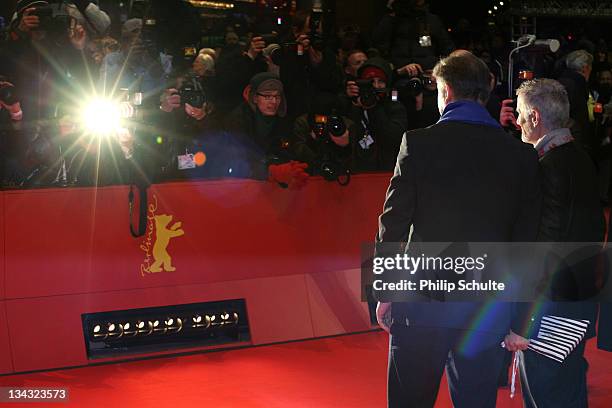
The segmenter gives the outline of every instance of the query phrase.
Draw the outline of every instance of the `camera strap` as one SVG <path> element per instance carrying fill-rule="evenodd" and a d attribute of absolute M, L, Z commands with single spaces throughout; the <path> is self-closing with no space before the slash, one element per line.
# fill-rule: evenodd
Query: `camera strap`
<path fill-rule="evenodd" d="M 148 186 L 144 185 L 139 186 L 133 183 L 134 184 L 130 184 L 130 188 L 128 196 L 129 209 L 130 229 L 131 235 L 135 238 L 142 236 L 146 233 L 147 219 L 148 193 L 147 195 Z M 138 230 L 136 230 L 133 223 L 134 197 L 134 187 L 138 188 L 139 198 Z"/>
<path fill-rule="evenodd" d="M 363 115 L 361 121 L 364 131 L 364 135 L 359 141 L 360 147 L 364 150 L 368 150 L 370 146 L 374 143 L 369 126 L 369 119 L 367 111 L 363 110 Z"/>

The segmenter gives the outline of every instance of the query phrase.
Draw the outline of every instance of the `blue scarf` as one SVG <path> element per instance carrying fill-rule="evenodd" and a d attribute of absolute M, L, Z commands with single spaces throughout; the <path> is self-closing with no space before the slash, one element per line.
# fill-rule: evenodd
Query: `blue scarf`
<path fill-rule="evenodd" d="M 438 122 L 439 123 L 447 121 L 457 121 L 475 124 L 478 124 L 501 128 L 501 125 L 491 117 L 487 110 L 479 103 L 471 101 L 462 100 L 449 103 L 445 108 L 443 113 Z"/>

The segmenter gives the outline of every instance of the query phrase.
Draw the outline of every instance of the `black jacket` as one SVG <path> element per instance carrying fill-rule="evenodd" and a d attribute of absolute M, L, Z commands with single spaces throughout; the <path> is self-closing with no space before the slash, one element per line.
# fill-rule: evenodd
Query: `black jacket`
<path fill-rule="evenodd" d="M 546 242 L 598 243 L 603 241 L 605 231 L 603 212 L 599 197 L 596 171 L 591 159 L 576 141 L 553 148 L 540 158 L 542 189 L 542 216 L 537 241 Z M 552 282 L 550 295 L 552 299 L 577 300 L 596 292 L 596 282 L 595 265 L 589 262 L 578 266 L 566 267 L 556 271 Z M 540 317 L 545 314 L 577 319 L 586 319 L 592 322 L 587 333 L 588 338 L 595 334 L 594 329 L 598 306 L 594 303 L 572 302 L 550 302 L 540 305 L 539 313 L 533 316 L 535 324 L 531 331 L 530 335 L 536 334 L 539 327 Z"/>
<path fill-rule="evenodd" d="M 407 242 L 412 225 L 411 242 L 531 242 L 535 240 L 539 221 L 540 192 L 537 157 L 533 149 L 508 135 L 502 129 L 484 125 L 453 121 L 437 123 L 429 128 L 407 132 L 403 139 L 396 167 L 387 194 L 383 212 L 379 220 L 378 242 Z M 478 303 L 393 303 L 392 310 L 394 324 L 409 319 L 410 325 L 467 329 L 482 310 L 483 305 Z M 479 325 L 481 343 L 491 348 L 510 329 L 511 305 L 505 303 L 489 310 L 496 315 Z"/>
<path fill-rule="evenodd" d="M 225 168 L 221 172 L 232 177 L 251 178 L 265 181 L 268 177 L 268 164 L 277 164 L 289 161 L 292 157 L 290 152 L 288 142 L 292 131 L 291 121 L 286 118 L 276 117 L 275 122 L 268 133 L 264 134 L 258 130 L 256 114 L 247 103 L 243 103 L 232 112 L 226 119 L 225 132 L 222 138 L 222 145 L 219 153 L 225 157 L 224 162 L 219 164 Z"/>
<path fill-rule="evenodd" d="M 353 123 L 351 134 L 355 136 L 351 140 L 354 172 L 377 171 L 393 171 L 403 134 L 408 128 L 406 108 L 400 103 L 384 100 L 371 109 L 365 110 L 359 107 L 352 107 L 349 117 Z M 375 143 L 364 149 L 359 143 L 368 131 Z"/>
<path fill-rule="evenodd" d="M 589 118 L 588 106 L 589 94 L 588 84 L 584 76 L 574 71 L 568 69 L 557 79 L 565 88 L 567 92 L 570 105 L 570 116 L 573 121 L 571 129 L 573 137 L 586 148 L 588 152 L 592 154 L 597 147 L 592 132 L 592 127 Z"/>

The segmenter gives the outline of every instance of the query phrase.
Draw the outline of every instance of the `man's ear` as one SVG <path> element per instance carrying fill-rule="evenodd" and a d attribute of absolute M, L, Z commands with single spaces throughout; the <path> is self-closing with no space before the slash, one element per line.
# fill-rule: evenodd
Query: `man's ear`
<path fill-rule="evenodd" d="M 534 109 L 531 110 L 529 120 L 531 121 L 534 128 L 541 124 L 541 115 L 539 111 L 539 110 L 534 108 Z"/>
<path fill-rule="evenodd" d="M 454 99 L 454 94 L 453 90 L 448 84 L 444 83 L 443 84 L 443 97 L 447 104 L 453 101 Z"/>

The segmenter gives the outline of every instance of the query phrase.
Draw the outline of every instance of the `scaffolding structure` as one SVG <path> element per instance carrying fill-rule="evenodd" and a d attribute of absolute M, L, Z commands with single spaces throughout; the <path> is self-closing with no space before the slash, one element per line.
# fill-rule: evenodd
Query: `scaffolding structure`
<path fill-rule="evenodd" d="M 509 12 L 513 15 L 528 17 L 569 17 L 608 18 L 612 18 L 612 1 L 608 0 L 514 0 L 510 2 Z"/>

